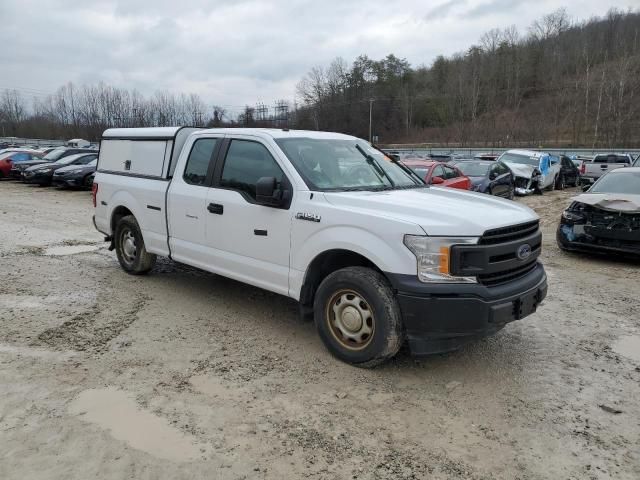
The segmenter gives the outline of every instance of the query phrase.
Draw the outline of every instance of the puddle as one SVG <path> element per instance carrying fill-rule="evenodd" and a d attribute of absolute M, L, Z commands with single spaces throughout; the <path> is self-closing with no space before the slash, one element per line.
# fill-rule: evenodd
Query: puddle
<path fill-rule="evenodd" d="M 619 338 L 612 346 L 613 351 L 619 354 L 636 361 L 640 363 L 640 336 L 627 336 Z"/>
<path fill-rule="evenodd" d="M 66 245 L 62 246 L 58 246 L 50 247 L 43 251 L 43 255 L 50 256 L 58 256 L 71 255 L 80 253 L 84 253 L 94 251 L 99 249 L 101 247 L 98 245 Z"/>
<path fill-rule="evenodd" d="M 69 413 L 80 416 L 84 420 L 94 424 L 108 431 L 115 439 L 126 442 L 129 446 L 148 453 L 156 457 L 177 462 L 186 462 L 201 458 L 204 445 L 199 445 L 191 438 L 169 424 L 166 420 L 147 411 L 140 409 L 134 400 L 126 393 L 113 387 L 85 390 L 73 401 L 69 408 Z"/>

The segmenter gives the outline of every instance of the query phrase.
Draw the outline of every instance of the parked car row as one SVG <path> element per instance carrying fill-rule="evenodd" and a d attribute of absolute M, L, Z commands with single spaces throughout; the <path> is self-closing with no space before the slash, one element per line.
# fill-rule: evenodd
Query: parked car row
<path fill-rule="evenodd" d="M 96 169 L 98 153 L 96 149 L 64 147 L 57 147 L 44 154 L 38 151 L 21 149 L 9 149 L 5 153 L 0 152 L 0 178 L 10 178 L 44 186 L 52 185 L 67 187 L 91 187 L 92 179 Z"/>

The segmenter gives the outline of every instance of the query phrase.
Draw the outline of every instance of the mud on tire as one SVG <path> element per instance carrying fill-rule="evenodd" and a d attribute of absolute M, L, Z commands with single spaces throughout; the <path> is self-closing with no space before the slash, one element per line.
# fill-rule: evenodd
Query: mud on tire
<path fill-rule="evenodd" d="M 397 301 L 387 280 L 378 272 L 366 267 L 348 267 L 333 272 L 323 280 L 317 290 L 314 300 L 314 320 L 320 337 L 327 348 L 334 356 L 343 361 L 357 366 L 369 368 L 381 364 L 396 354 L 402 345 L 404 338 L 400 311 Z"/>
<path fill-rule="evenodd" d="M 122 268 L 128 273 L 136 275 L 146 274 L 152 269 L 155 264 L 157 258 L 155 254 L 150 254 L 146 250 L 140 229 L 134 216 L 128 215 L 121 218 L 116 226 L 114 235 L 115 247 L 118 260 Z"/>

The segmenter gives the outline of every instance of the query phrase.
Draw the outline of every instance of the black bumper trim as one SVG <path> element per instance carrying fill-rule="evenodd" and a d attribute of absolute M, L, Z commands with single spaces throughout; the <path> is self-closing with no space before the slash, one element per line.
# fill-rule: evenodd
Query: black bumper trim
<path fill-rule="evenodd" d="M 487 287 L 476 284 L 442 284 L 436 285 L 407 283 L 407 275 L 387 274 L 397 291 L 397 296 L 410 349 L 413 355 L 425 355 L 455 350 L 471 340 L 496 333 L 508 323 L 521 319 L 535 312 L 547 293 L 547 279 L 543 266 L 539 263 L 534 270 L 525 276 L 507 284 L 494 287 Z"/>

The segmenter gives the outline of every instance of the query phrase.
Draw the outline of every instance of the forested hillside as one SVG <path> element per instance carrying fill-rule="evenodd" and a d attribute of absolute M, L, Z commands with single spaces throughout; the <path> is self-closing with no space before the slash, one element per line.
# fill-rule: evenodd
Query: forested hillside
<path fill-rule="evenodd" d="M 405 60 L 392 55 L 377 61 L 361 55 L 351 65 L 339 58 L 327 66 L 314 67 L 299 84 L 298 90 L 304 106 L 298 111 L 298 127 L 349 132 L 366 138 L 369 127 L 369 109 L 372 104 L 373 132 L 382 143 L 409 142 L 497 145 L 527 144 L 532 145 L 629 146 L 640 145 L 640 13 L 611 11 L 605 17 L 572 24 L 564 10 L 559 10 L 533 23 L 526 33 L 519 32 L 513 27 L 491 30 L 465 52 L 449 58 L 439 57 L 430 65 L 414 68 Z"/>
<path fill-rule="evenodd" d="M 6 90 L 0 93 L 0 135 L 51 138 L 82 137 L 97 141 L 104 129 L 113 126 L 125 127 L 174 125 L 231 126 L 284 126 L 344 132 L 367 138 L 372 114 L 372 133 L 383 143 L 427 143 L 457 146 L 535 146 L 640 147 L 640 11 L 630 12 L 611 11 L 604 17 L 578 22 L 570 20 L 564 10 L 559 10 L 534 22 L 526 32 L 518 32 L 515 27 L 497 28 L 489 31 L 465 52 L 447 58 L 440 56 L 427 66 L 414 66 L 392 54 L 379 61 L 361 55 L 351 64 L 338 57 L 329 65 L 315 67 L 299 82 L 296 102 L 278 100 L 272 114 L 264 105 L 248 106 L 235 114 L 204 100 L 198 95 L 160 91 L 147 97 L 137 91 L 103 84 L 77 86 L 69 83 L 50 95 L 34 97 L 32 105 L 28 101 L 28 90 Z"/>

